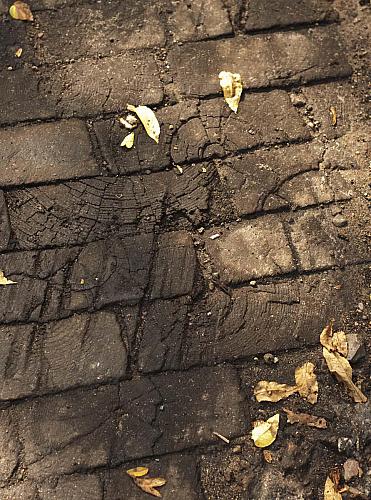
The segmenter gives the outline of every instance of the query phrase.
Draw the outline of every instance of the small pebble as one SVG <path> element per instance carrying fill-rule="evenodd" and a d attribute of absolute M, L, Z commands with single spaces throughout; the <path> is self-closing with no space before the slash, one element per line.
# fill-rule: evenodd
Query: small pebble
<path fill-rule="evenodd" d="M 278 358 L 272 354 L 270 353 L 265 353 L 263 357 L 265 363 L 268 364 L 276 364 L 278 362 Z"/>
<path fill-rule="evenodd" d="M 199 234 L 203 234 L 205 229 L 203 228 L 205 227 L 202 227 L 198 228 L 198 230 Z"/>
<path fill-rule="evenodd" d="M 252 287 L 256 286 L 257 282 L 254 280 L 252 280 L 249 282 L 250 286 L 254 286 Z"/>
<path fill-rule="evenodd" d="M 209 239 L 214 240 L 220 237 L 220 233 L 216 233 L 212 235 L 209 237 Z"/>
<path fill-rule="evenodd" d="M 348 352 L 347 357 L 348 361 L 355 363 L 362 359 L 366 356 L 366 352 L 364 344 L 361 339 L 359 335 L 355 334 L 348 334 L 347 336 L 348 348 Z"/>
<path fill-rule="evenodd" d="M 242 449 L 241 445 L 238 445 L 234 447 L 233 446 L 232 451 L 234 453 L 241 453 Z"/>
<path fill-rule="evenodd" d="M 344 227 L 346 226 L 348 222 L 346 218 L 342 215 L 341 214 L 337 214 L 337 215 L 333 217 L 332 222 L 336 227 Z"/>
<path fill-rule="evenodd" d="M 351 458 L 346 460 L 347 461 L 343 464 L 344 474 L 344 481 L 348 481 L 356 477 L 358 477 L 362 475 L 362 470 L 360 469 L 358 461 L 354 459 Z"/>

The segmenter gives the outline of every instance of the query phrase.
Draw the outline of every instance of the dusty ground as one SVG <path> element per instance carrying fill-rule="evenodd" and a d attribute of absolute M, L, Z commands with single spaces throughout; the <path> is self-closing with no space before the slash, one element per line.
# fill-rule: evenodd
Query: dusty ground
<path fill-rule="evenodd" d="M 319 342 L 320 331 L 333 318 L 336 328 L 359 336 L 365 351 L 353 361 L 353 380 L 369 395 L 369 222 L 368 205 L 370 200 L 368 98 L 370 5 L 368 0 L 188 0 L 148 2 L 141 0 L 29 0 L 34 22 L 15 21 L 8 15 L 9 1 L 0 0 L 0 268 L 15 284 L 0 287 L 0 500 L 131 500 L 148 498 L 124 471 L 141 464 L 168 480 L 160 489 L 164 500 L 221 500 L 322 499 L 326 476 L 340 473 L 340 485 L 353 487 L 342 498 L 370 498 L 370 403 L 356 404 L 328 371 Z M 315 364 L 320 396 L 315 406 L 296 395 L 277 403 L 257 403 L 252 390 L 260 379 L 293 384 L 295 368 L 308 360 Z M 132 151 L 119 147 L 127 131 L 118 123 L 128 103 L 150 105 L 160 120 L 161 134 L 158 146 L 140 128 Z M 268 461 L 250 438 L 252 422 L 280 412 L 281 424 Z M 220 91 L 218 73 L 223 70 L 240 72 L 246 89 L 236 115 L 227 108 Z M 326 418 L 327 429 L 288 424 L 283 407 Z M 363 475 L 345 480 L 343 466 L 347 459 L 357 459 Z M 228 437 L 228 445 L 212 432 Z"/>

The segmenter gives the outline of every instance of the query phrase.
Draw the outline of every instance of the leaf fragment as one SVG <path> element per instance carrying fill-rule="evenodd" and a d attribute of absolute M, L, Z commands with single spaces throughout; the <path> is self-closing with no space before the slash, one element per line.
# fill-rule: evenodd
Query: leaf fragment
<path fill-rule="evenodd" d="M 317 378 L 314 372 L 315 365 L 311 362 L 307 362 L 301 367 L 296 368 L 295 373 L 295 379 L 298 391 L 300 395 L 305 399 L 312 404 L 316 403 L 318 399 L 318 385 Z"/>
<path fill-rule="evenodd" d="M 336 108 L 333 106 L 332 105 L 329 109 L 331 117 L 331 122 L 333 126 L 336 126 L 337 124 L 337 115 Z"/>
<path fill-rule="evenodd" d="M 348 353 L 348 346 L 347 337 L 345 333 L 341 331 L 337 332 L 333 332 L 333 322 L 330 322 L 323 330 L 320 336 L 320 342 L 322 346 L 326 348 L 330 351 L 335 351 L 341 354 L 346 357 Z"/>
<path fill-rule="evenodd" d="M 157 497 L 161 497 L 161 493 L 156 489 L 156 487 L 160 487 L 166 484 L 167 481 L 163 478 L 147 478 L 135 477 L 134 480 L 135 484 L 141 489 L 145 492 L 153 496 Z"/>
<path fill-rule="evenodd" d="M 231 110 L 237 113 L 238 107 L 242 93 L 243 88 L 240 74 L 236 73 L 232 73 L 227 71 L 221 71 L 219 74 L 220 86 L 222 87 L 224 98 Z"/>
<path fill-rule="evenodd" d="M 264 448 L 270 446 L 275 440 L 277 436 L 279 425 L 279 414 L 275 414 L 275 415 L 269 418 L 265 421 L 260 420 L 253 422 L 254 429 L 252 429 L 251 436 L 253 440 L 255 445 L 260 448 Z"/>
<path fill-rule="evenodd" d="M 254 394 L 257 401 L 259 402 L 263 401 L 276 402 L 288 397 L 296 392 L 297 392 L 297 387 L 284 384 L 278 383 L 274 381 L 267 381 L 263 380 L 258 382 L 254 389 Z"/>
<path fill-rule="evenodd" d="M 149 470 L 147 467 L 139 466 L 140 467 L 133 468 L 126 471 L 126 472 L 130 477 L 135 478 L 143 476 L 147 474 L 148 474 Z"/>
<path fill-rule="evenodd" d="M 120 145 L 120 146 L 125 147 L 128 149 L 130 149 L 133 147 L 135 138 L 134 131 L 126 136 L 125 137 Z"/>
<path fill-rule="evenodd" d="M 4 272 L 0 270 L 0 285 L 4 286 L 14 284 L 18 283 L 17 282 L 10 280 L 6 277 L 5 278 Z"/>
<path fill-rule="evenodd" d="M 272 453 L 268 450 L 263 450 L 263 456 L 264 460 L 268 463 L 272 463 L 273 459 L 273 457 Z"/>
<path fill-rule="evenodd" d="M 338 381 L 342 382 L 345 386 L 349 394 L 355 402 L 359 403 L 363 403 L 367 402 L 367 398 L 357 386 L 353 383 L 352 378 L 352 368 L 348 360 L 338 352 L 331 352 L 325 347 L 323 347 L 323 355 L 326 361 L 329 371 L 334 374 Z"/>
<path fill-rule="evenodd" d="M 119 122 L 126 128 L 130 130 L 134 129 L 137 126 L 138 122 L 137 118 L 133 115 L 129 114 L 126 118 L 122 118 L 122 117 L 119 118 Z"/>
<path fill-rule="evenodd" d="M 283 409 L 287 415 L 287 422 L 291 424 L 297 423 L 321 429 L 327 428 L 327 422 L 324 417 L 319 417 L 315 416 L 305 413 L 296 413 L 288 409 L 284 408 Z"/>
<path fill-rule="evenodd" d="M 325 484 L 324 493 L 324 500 L 342 500 L 342 497 L 338 490 L 337 486 L 332 480 L 330 477 L 327 477 Z"/>
<path fill-rule="evenodd" d="M 145 106 L 138 106 L 136 107 L 132 105 L 128 104 L 127 109 L 132 112 L 136 113 L 139 119 L 142 123 L 149 137 L 150 137 L 157 143 L 159 142 L 160 130 L 160 126 L 155 114 L 149 107 Z"/>
<path fill-rule="evenodd" d="M 9 9 L 9 13 L 12 18 L 16 20 L 29 21 L 33 21 L 34 19 L 33 15 L 29 6 L 29 5 L 24 2 L 20 1 L 17 1 L 13 3 Z"/>

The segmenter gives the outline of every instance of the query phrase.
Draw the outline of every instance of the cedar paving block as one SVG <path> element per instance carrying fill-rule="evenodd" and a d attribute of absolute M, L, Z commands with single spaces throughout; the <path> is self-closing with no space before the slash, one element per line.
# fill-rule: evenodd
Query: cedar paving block
<path fill-rule="evenodd" d="M 274 196 L 282 207 L 286 205 L 285 201 L 275 197 L 274 193 L 291 178 L 296 178 L 300 179 L 303 172 L 319 169 L 319 164 L 322 160 L 324 148 L 322 144 L 314 141 L 307 144 L 290 146 L 272 150 L 260 150 L 232 158 L 228 158 L 217 166 L 218 173 L 230 195 L 238 215 L 248 215 L 263 210 Z"/>
<path fill-rule="evenodd" d="M 0 190 L 0 251 L 6 250 L 10 239 L 10 232 L 11 234 L 10 224 L 7 206 L 5 197 L 3 191 Z"/>
<path fill-rule="evenodd" d="M 192 238 L 190 234 L 184 231 L 172 232 L 163 234 L 158 241 L 158 248 L 152 273 L 152 277 L 153 281 L 151 291 L 151 299 L 165 298 L 170 298 L 192 293 L 193 284 L 195 279 L 196 267 L 196 256 Z"/>
<path fill-rule="evenodd" d="M 0 305 L 0 322 L 7 323 L 15 321 L 47 321 L 69 316 L 78 310 L 100 308 L 111 303 L 120 302 L 127 305 L 139 303 L 147 286 L 152 252 L 152 235 L 140 235 L 131 238 L 103 240 L 91 243 L 79 248 L 19 252 L 0 255 L 0 269 L 4 269 L 8 277 L 12 277 L 18 285 L 3 287 Z"/>
<path fill-rule="evenodd" d="M 245 95 L 240 103 L 238 113 L 236 114 L 227 109 L 223 99 L 205 101 L 200 106 L 201 118 L 211 143 L 221 142 L 226 152 L 238 151 L 263 145 L 276 144 L 289 141 L 310 139 L 311 135 L 297 111 L 292 105 L 286 92 L 275 90 L 266 94 L 256 94 L 252 96 Z M 223 120 L 222 115 L 227 115 Z"/>
<path fill-rule="evenodd" d="M 260 30 L 275 28 L 279 28 L 294 25 L 327 21 L 333 21 L 338 19 L 338 15 L 332 8 L 332 0 L 239 0 L 238 2 L 243 12 L 242 17 L 239 22 L 240 27 L 246 32 Z"/>
<path fill-rule="evenodd" d="M 325 204 L 332 202 L 350 200 L 355 193 L 350 183 L 345 180 L 339 172 L 333 171 L 319 171 L 313 172 L 306 172 L 291 179 L 286 182 L 277 190 L 276 195 L 268 197 L 265 204 L 265 209 L 288 207 L 295 208 L 300 207 L 302 208 L 316 205 Z"/>
<path fill-rule="evenodd" d="M 352 268 L 342 271 L 329 271 L 318 276 L 308 276 L 267 284 L 259 284 L 254 287 L 245 287 L 235 291 L 229 296 L 221 291 L 216 291 L 194 307 L 189 320 L 190 325 L 184 338 L 182 352 L 182 368 L 194 365 L 220 363 L 263 353 L 297 348 L 310 345 L 318 345 L 320 333 L 327 322 L 334 317 L 339 325 L 346 319 L 349 311 L 356 308 L 360 298 L 367 298 L 367 283 L 364 277 L 364 269 Z"/>
<path fill-rule="evenodd" d="M 176 369 L 180 369 L 181 352 L 183 340 L 187 319 L 187 314 L 188 308 L 186 299 L 182 298 L 173 300 L 157 300 L 147 305 L 144 309 L 141 326 L 140 335 L 140 341 L 138 359 L 138 367 L 143 373 Z"/>
<path fill-rule="evenodd" d="M 89 136 L 85 123 L 73 119 L 57 122 L 26 126 L 22 126 L 0 130 L 0 159 L 2 166 L 0 173 L 0 185 L 6 186 L 11 185 L 45 182 L 76 177 L 99 175 L 101 171 L 94 158 Z"/>
<path fill-rule="evenodd" d="M 171 5 L 172 12 L 168 15 L 168 25 L 173 37 L 174 41 L 190 41 L 206 39 L 224 35 L 230 35 L 233 31 L 229 19 L 228 13 L 221 0 L 182 0 Z"/>
<path fill-rule="evenodd" d="M 153 105 L 162 101 L 163 91 L 158 69 L 153 56 L 147 53 L 135 54 L 128 54 L 95 60 L 84 60 L 56 67 L 43 67 L 43 71 L 30 69 L 26 67 L 13 71 L 0 71 L 0 99 L 3 104 L 0 113 L 0 123 L 12 123 L 26 120 L 56 117 L 64 117 L 94 115 L 106 112 L 117 112 L 126 108 L 126 103 Z"/>
<path fill-rule="evenodd" d="M 50 92 L 45 85 L 49 78 L 40 75 L 39 71 L 31 69 L 28 67 L 23 67 L 14 71 L 5 70 L 0 72 L 0 100 L 1 104 L 0 111 L 0 123 L 16 123 L 20 121 L 36 119 L 47 119 L 56 115 L 56 110 L 58 95 Z"/>
<path fill-rule="evenodd" d="M 19 424 L 18 428 L 19 436 L 25 445 L 23 459 L 28 478 L 32 480 L 42 480 L 50 476 L 56 476 L 94 467 L 108 465 L 110 457 L 110 451 L 113 439 L 117 438 L 116 410 L 118 406 L 118 388 L 111 385 L 94 389 L 71 391 L 57 395 L 37 398 L 13 408 L 12 416 Z"/>
<path fill-rule="evenodd" d="M 215 177 L 215 171 L 211 166 L 196 165 L 185 167 L 183 175 L 179 176 L 172 171 L 141 177 L 104 177 L 67 182 L 56 185 L 50 185 L 12 190 L 6 194 L 9 216 L 13 233 L 13 245 L 21 249 L 38 248 L 48 245 L 69 245 L 91 241 L 110 236 L 126 236 L 140 233 L 151 233 L 160 223 L 163 215 L 169 216 L 180 213 L 184 220 L 191 219 L 199 222 L 205 215 Z"/>
<path fill-rule="evenodd" d="M 141 465 L 149 468 L 152 477 L 165 477 L 167 481 L 165 488 L 158 488 L 161 492 L 163 500 L 199 500 L 201 497 L 198 478 L 198 454 L 192 454 L 179 453 L 162 456 L 152 460 L 145 459 L 141 461 Z M 130 465 L 107 471 L 103 476 L 107 478 L 105 484 L 106 498 L 112 500 L 143 500 L 143 492 L 138 488 L 133 485 L 133 482 L 126 472 Z"/>
<path fill-rule="evenodd" d="M 40 58 L 47 62 L 62 60 L 77 59 L 100 55 L 113 55 L 129 49 L 136 49 L 163 46 L 165 41 L 164 29 L 160 20 L 157 6 L 142 0 L 127 0 L 123 2 L 119 0 L 111 0 L 107 2 L 99 2 L 85 3 L 81 5 L 71 5 L 58 10 L 50 10 L 38 13 L 36 19 L 39 27 L 35 32 L 35 38 L 40 30 L 44 32 L 44 36 L 39 40 L 39 48 Z"/>
<path fill-rule="evenodd" d="M 229 71 L 240 73 L 245 88 L 250 89 L 274 86 L 280 86 L 295 83 L 304 83 L 320 79 L 347 76 L 351 74 L 351 68 L 345 59 L 336 28 L 332 26 L 328 26 L 305 30 L 293 31 L 248 37 L 238 36 L 230 39 L 190 43 L 184 46 L 172 48 L 169 53 L 169 60 L 170 68 L 174 76 L 174 85 L 179 93 L 188 96 L 204 96 L 216 94 L 220 92 L 218 73 L 227 67 Z"/>
<path fill-rule="evenodd" d="M 318 270 L 335 266 L 342 266 L 366 261 L 369 257 L 369 217 L 365 215 L 360 221 L 357 217 L 358 213 L 368 214 L 366 202 L 355 199 L 344 206 L 342 213 L 345 220 L 345 227 L 336 227 L 334 216 L 329 206 L 324 209 L 314 209 L 306 211 L 289 220 L 287 226 L 299 260 L 299 267 L 303 270 Z"/>
<path fill-rule="evenodd" d="M 48 324 L 42 334 L 38 335 L 35 325 L 24 325 L 0 326 L 1 337 L 0 342 L 1 347 L 0 358 L 0 400 L 16 399 L 32 395 L 58 391 L 84 385 L 100 383 L 125 376 L 127 357 L 126 347 L 122 344 L 120 327 L 114 314 L 106 312 L 100 312 L 90 315 L 81 315 Z"/>
<path fill-rule="evenodd" d="M 121 236 L 132 235 L 138 231 L 150 233 L 156 224 L 160 222 L 165 195 L 167 188 L 165 180 L 161 177 L 146 177 L 142 178 L 136 177 L 126 178 L 104 177 L 67 182 L 60 184 L 15 190 L 7 193 L 7 200 L 10 220 L 14 234 L 14 243 L 19 248 L 36 248 L 52 244 L 60 245 L 82 243 L 108 236 Z"/>
<path fill-rule="evenodd" d="M 12 408 L 12 419 L 17 422 L 19 436 L 24 444 L 23 454 L 24 466 L 29 479 L 41 480 L 47 477 L 73 473 L 79 470 L 118 464 L 131 459 L 144 457 L 153 454 L 171 453 L 202 444 L 220 443 L 212 433 L 216 429 L 222 429 L 225 435 L 230 437 L 245 433 L 246 424 L 242 406 L 243 402 L 239 389 L 239 379 L 234 368 L 196 368 L 185 373 L 170 373 L 149 378 L 138 378 L 119 384 L 119 395 L 116 386 L 107 386 L 94 389 L 70 391 L 66 393 L 34 399 Z M 13 431 L 9 422 L 8 431 Z M 221 385 L 226 389 L 221 392 Z"/>
<path fill-rule="evenodd" d="M 282 222 L 278 216 L 266 216 L 250 222 L 244 222 L 225 230 L 214 228 L 205 232 L 205 242 L 206 250 L 210 256 L 213 269 L 219 273 L 223 282 L 230 284 L 239 284 L 254 278 L 283 274 L 296 270 L 292 255 Z M 209 237 L 221 233 L 221 236 L 215 239 Z M 275 235 L 273 239 L 271 234 Z"/>

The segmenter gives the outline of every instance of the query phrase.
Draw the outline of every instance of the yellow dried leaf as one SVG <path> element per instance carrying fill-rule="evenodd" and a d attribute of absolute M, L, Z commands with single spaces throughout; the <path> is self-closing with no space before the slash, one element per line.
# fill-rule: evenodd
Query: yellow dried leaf
<path fill-rule="evenodd" d="M 237 73 L 233 73 L 225 71 L 221 71 L 219 74 L 220 86 L 222 87 L 224 98 L 230 108 L 237 114 L 238 107 L 243 90 L 241 76 Z"/>
<path fill-rule="evenodd" d="M 347 338 L 345 333 L 341 331 L 333 333 L 333 324 L 332 322 L 324 328 L 320 336 L 320 342 L 322 346 L 326 348 L 330 351 L 340 352 L 339 353 L 346 357 L 348 353 L 348 347 Z"/>
<path fill-rule="evenodd" d="M 149 469 L 146 467 L 138 466 L 140 467 L 133 468 L 126 471 L 126 472 L 130 477 L 135 478 L 143 476 L 149 473 Z"/>
<path fill-rule="evenodd" d="M 5 277 L 4 272 L 0 270 L 0 285 L 4 286 L 14 284 L 18 283 L 13 281 Z"/>
<path fill-rule="evenodd" d="M 326 361 L 328 367 L 331 373 L 334 373 L 337 380 L 343 382 L 347 389 L 349 394 L 353 398 L 355 402 L 359 403 L 363 403 L 367 402 L 367 398 L 357 386 L 353 383 L 352 378 L 352 369 L 350 364 L 347 359 L 337 352 L 331 352 L 325 347 L 323 347 L 323 355 Z"/>
<path fill-rule="evenodd" d="M 328 109 L 330 110 L 331 120 L 333 126 L 336 126 L 337 122 L 337 115 L 336 108 L 333 106 L 332 106 Z"/>
<path fill-rule="evenodd" d="M 251 433 L 251 435 L 255 445 L 260 448 L 268 447 L 274 442 L 277 436 L 279 425 L 279 414 L 275 414 L 275 415 L 267 419 L 267 421 L 256 421 L 252 423 L 254 427 Z"/>
<path fill-rule="evenodd" d="M 134 131 L 126 136 L 125 137 L 120 145 L 120 146 L 125 147 L 129 149 L 133 147 L 135 138 Z"/>
<path fill-rule="evenodd" d="M 335 484 L 331 479 L 330 477 L 327 477 L 324 490 L 324 500 L 342 500 L 342 497 L 337 488 Z"/>
<path fill-rule="evenodd" d="M 160 130 L 160 126 L 155 114 L 151 109 L 146 106 L 140 106 L 136 107 L 129 104 L 127 107 L 128 110 L 136 113 L 138 117 L 142 123 L 149 137 L 150 137 L 157 143 L 159 142 Z"/>
<path fill-rule="evenodd" d="M 161 497 L 161 493 L 155 488 L 165 485 L 167 481 L 163 478 L 137 478 L 139 477 L 135 478 L 134 479 L 135 484 L 145 492 L 153 496 L 157 497 Z"/>
<path fill-rule="evenodd" d="M 20 58 L 22 54 L 23 50 L 24 49 L 20 48 L 16 50 L 15 55 L 17 58 Z"/>
<path fill-rule="evenodd" d="M 317 378 L 314 372 L 315 365 L 311 362 L 307 362 L 301 367 L 296 368 L 295 373 L 295 379 L 298 391 L 300 395 L 312 404 L 316 403 L 318 398 L 318 385 Z"/>
<path fill-rule="evenodd" d="M 258 382 L 254 389 L 254 394 L 258 402 L 264 401 L 277 402 L 283 399 L 288 397 L 297 391 L 297 386 L 290 386 L 285 384 L 281 384 L 273 381 L 267 381 L 263 380 Z"/>
<path fill-rule="evenodd" d="M 283 408 L 287 415 L 287 422 L 291 424 L 297 423 L 307 425 L 311 427 L 315 427 L 321 429 L 327 428 L 327 421 L 322 417 L 318 417 L 305 413 L 296 413 L 288 409 Z"/>
<path fill-rule="evenodd" d="M 29 6 L 29 5 L 21 1 L 17 1 L 10 7 L 9 12 L 10 16 L 14 19 L 18 20 L 29 21 L 33 21 L 34 19 L 33 15 Z"/>

